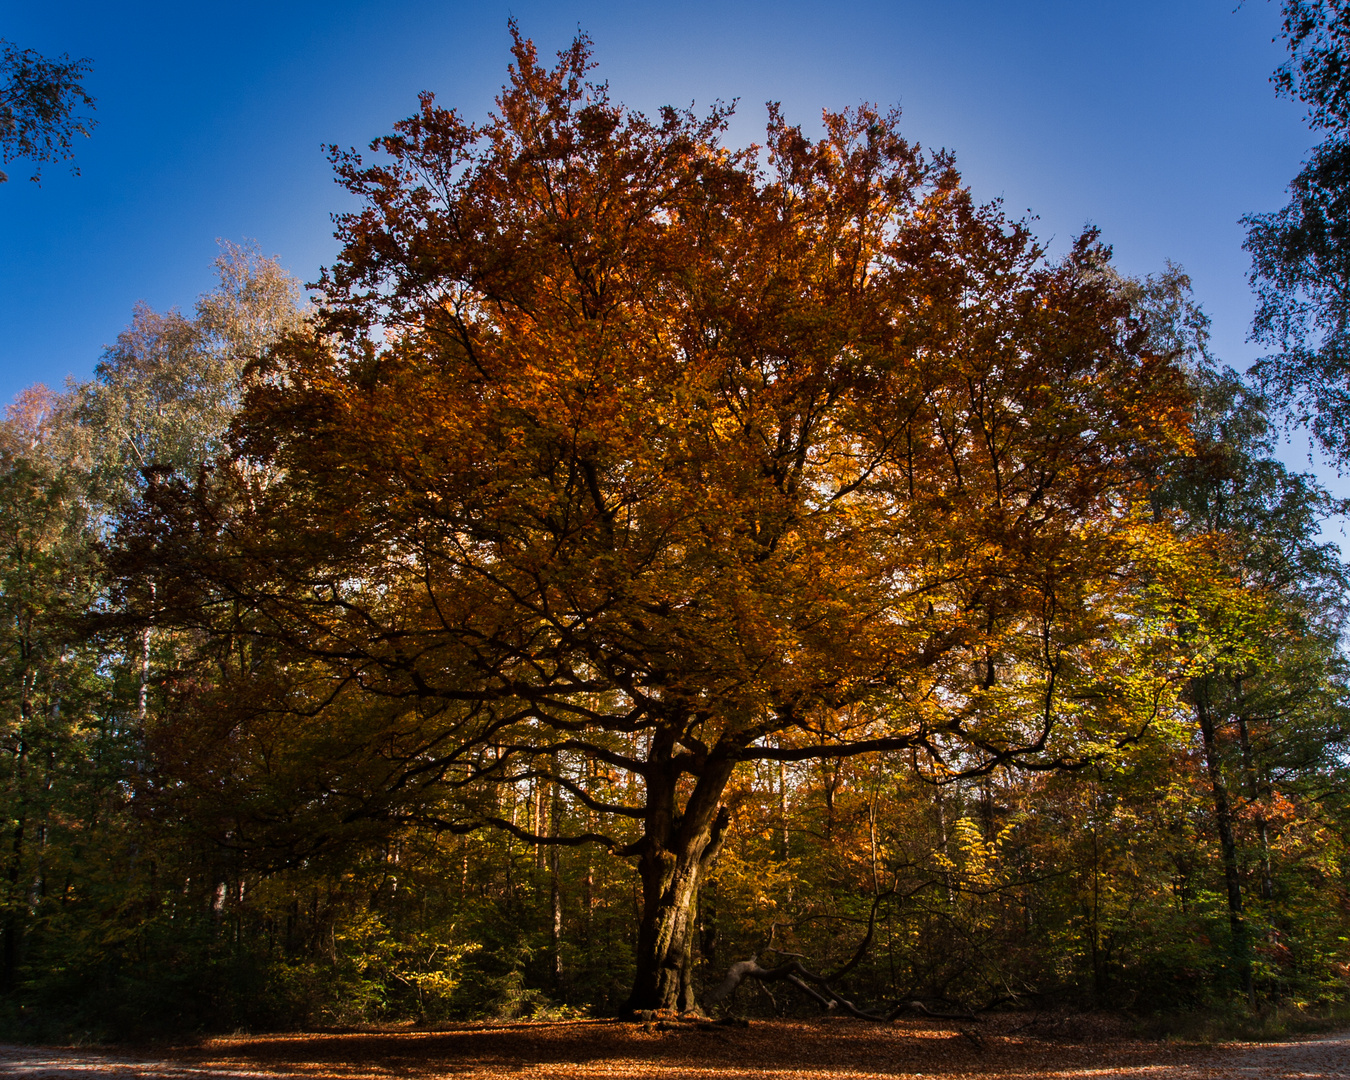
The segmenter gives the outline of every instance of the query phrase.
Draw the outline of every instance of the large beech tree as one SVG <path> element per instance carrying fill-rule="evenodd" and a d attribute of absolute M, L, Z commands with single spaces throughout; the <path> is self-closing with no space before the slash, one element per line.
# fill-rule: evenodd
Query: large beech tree
<path fill-rule="evenodd" d="M 632 1008 L 695 1009 L 691 956 L 698 887 L 728 823 L 728 783 L 743 765 L 902 750 L 933 780 L 1014 764 L 1047 769 L 1134 738 L 1159 706 L 1160 667 L 1129 607 L 1155 524 L 1137 510 L 1143 482 L 1185 441 L 1184 383 L 1171 356 L 1152 355 L 1091 234 L 1051 263 L 1024 226 L 972 201 L 947 155 L 926 156 L 873 108 L 827 114 L 815 140 L 771 110 L 766 147 L 723 147 L 725 112 L 633 114 L 588 80 L 589 42 L 580 38 L 547 70 L 520 36 L 496 114 L 476 127 L 424 96 L 420 111 L 374 145 L 378 163 L 335 153 L 338 175 L 364 208 L 338 220 L 343 253 L 323 281 L 324 306 L 312 335 L 292 337 L 256 370 L 225 457 L 196 478 L 155 478 L 143 516 L 127 527 L 124 560 L 155 573 L 155 620 L 197 628 L 211 666 L 177 679 L 178 705 L 158 736 L 160 782 L 234 804 L 228 835 L 241 844 L 264 823 L 299 845 L 380 819 L 416 819 L 464 831 L 493 825 L 546 845 L 597 843 L 636 863 L 642 896 Z M 519 819 L 503 793 L 524 782 L 551 793 L 553 813 Z"/>

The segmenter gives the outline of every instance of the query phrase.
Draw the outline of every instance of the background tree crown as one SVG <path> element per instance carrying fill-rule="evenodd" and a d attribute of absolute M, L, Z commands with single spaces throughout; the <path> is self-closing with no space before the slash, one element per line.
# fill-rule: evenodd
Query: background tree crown
<path fill-rule="evenodd" d="M 23 49 L 0 38 L 0 144 L 0 159 L 7 163 L 21 158 L 33 162 L 32 182 L 39 183 L 42 163 L 70 159 L 72 138 L 77 135 L 88 137 L 97 123 L 85 110 L 92 110 L 95 100 L 85 89 L 82 81 L 93 66 L 88 57 L 73 61 L 66 55 L 50 60 L 31 49 Z M 0 183 L 9 178 L 1 171 Z"/>

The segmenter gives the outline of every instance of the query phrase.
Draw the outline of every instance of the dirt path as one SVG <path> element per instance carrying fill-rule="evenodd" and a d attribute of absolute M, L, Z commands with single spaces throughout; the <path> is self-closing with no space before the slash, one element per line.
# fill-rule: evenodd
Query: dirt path
<path fill-rule="evenodd" d="M 977 1041 L 955 1029 L 917 1023 L 875 1028 L 845 1021 L 759 1022 L 747 1030 L 682 1028 L 665 1031 L 613 1024 L 466 1026 L 451 1031 L 221 1038 L 167 1049 L 159 1054 L 0 1046 L 0 1074 L 34 1080 L 86 1080 L 91 1077 L 137 1077 L 149 1080 L 274 1080 L 279 1077 L 334 1080 L 547 1078 L 565 1080 L 918 1080 L 1057 1080 L 1082 1077 L 1097 1080 L 1315 1080 L 1350 1077 L 1350 1033 L 1277 1044 L 1235 1044 L 1214 1049 L 1108 1037 L 1080 1041 L 1031 1037 L 1010 1022 L 1002 1034 L 985 1029 Z"/>
<path fill-rule="evenodd" d="M 1234 1077 L 1271 1078 L 1293 1078 L 1350 1077 L 1350 1032 L 1311 1038 L 1280 1044 L 1247 1044 L 1231 1048 L 1233 1056 L 1227 1075 Z"/>

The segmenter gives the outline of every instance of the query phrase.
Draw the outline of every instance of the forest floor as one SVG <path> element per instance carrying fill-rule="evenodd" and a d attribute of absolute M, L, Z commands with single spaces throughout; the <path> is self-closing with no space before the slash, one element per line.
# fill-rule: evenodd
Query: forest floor
<path fill-rule="evenodd" d="M 291 1077 L 315 1080 L 557 1078 L 564 1080 L 665 1080 L 862 1080 L 936 1078 L 1042 1080 L 1079 1077 L 1154 1080 L 1254 1080 L 1350 1077 L 1350 1033 L 1309 1037 L 1282 1043 L 1230 1043 L 1213 1045 L 1132 1038 L 1117 1025 L 1081 1018 L 1029 1025 L 1025 1017 L 992 1017 L 976 1026 L 917 1020 L 877 1026 L 843 1019 L 755 1022 L 748 1028 L 579 1022 L 554 1024 L 458 1025 L 440 1030 L 223 1037 L 135 1051 L 0 1046 L 0 1074 L 36 1080 L 87 1080 L 90 1076 L 139 1077 L 148 1080 L 224 1080 Z"/>

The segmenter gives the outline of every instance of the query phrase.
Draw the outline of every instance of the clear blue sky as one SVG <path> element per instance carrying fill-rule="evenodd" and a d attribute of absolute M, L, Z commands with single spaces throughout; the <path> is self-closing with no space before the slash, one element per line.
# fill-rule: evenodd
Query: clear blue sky
<path fill-rule="evenodd" d="M 0 196 L 0 399 L 33 382 L 85 378 L 141 299 L 157 309 L 189 307 L 210 282 L 216 239 L 253 239 L 305 281 L 335 254 L 329 215 L 346 206 L 320 147 L 328 143 L 362 146 L 416 108 L 416 93 L 427 88 L 471 118 L 484 116 L 506 74 L 509 14 L 549 56 L 582 28 L 594 39 L 598 70 L 616 98 L 638 109 L 740 98 L 733 139 L 752 142 L 762 131 L 765 100 L 781 100 L 789 117 L 811 124 L 821 110 L 867 101 L 902 107 L 907 135 L 927 145 L 951 148 L 978 198 L 1003 197 L 1010 212 L 1038 214 L 1040 235 L 1059 252 L 1086 223 L 1098 225 L 1127 273 L 1155 272 L 1170 258 L 1186 267 L 1213 322 L 1218 357 L 1243 369 L 1256 355 L 1245 340 L 1251 309 L 1240 215 L 1277 208 L 1311 141 L 1297 104 L 1275 99 L 1268 76 L 1281 59 L 1277 4 L 1263 0 L 1137 0 L 915 0 L 766 3 L 719 0 L 687 3 L 459 0 L 144 3 L 8 2 L 0 8 L 0 36 L 43 53 L 91 57 L 99 128 L 77 147 L 81 177 L 49 165 L 40 188 L 16 165 Z"/>

